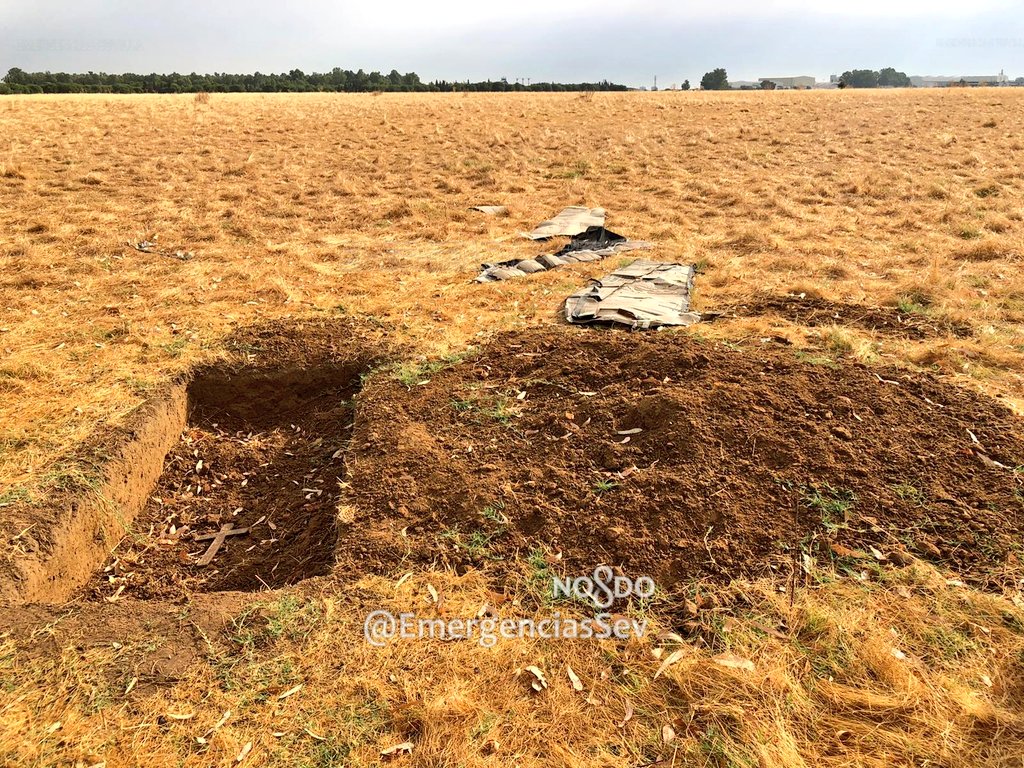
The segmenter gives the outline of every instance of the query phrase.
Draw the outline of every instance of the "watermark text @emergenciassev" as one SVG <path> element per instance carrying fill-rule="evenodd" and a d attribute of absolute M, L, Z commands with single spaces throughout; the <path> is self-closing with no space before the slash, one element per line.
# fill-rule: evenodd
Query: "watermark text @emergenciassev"
<path fill-rule="evenodd" d="M 602 612 L 580 618 L 563 616 L 557 611 L 547 618 L 501 618 L 489 615 L 466 618 L 421 617 L 414 612 L 393 613 L 386 610 L 373 610 L 364 621 L 364 637 L 370 646 L 383 647 L 393 640 L 413 640 L 474 641 L 484 647 L 493 647 L 500 639 L 611 639 L 624 640 L 643 637 L 647 627 L 647 621 L 606 612 L 617 600 L 633 597 L 648 599 L 655 595 L 654 581 L 645 575 L 634 579 L 615 574 L 610 567 L 602 565 L 595 569 L 592 576 L 552 579 L 552 598 L 557 599 L 576 598 L 590 603 Z"/>

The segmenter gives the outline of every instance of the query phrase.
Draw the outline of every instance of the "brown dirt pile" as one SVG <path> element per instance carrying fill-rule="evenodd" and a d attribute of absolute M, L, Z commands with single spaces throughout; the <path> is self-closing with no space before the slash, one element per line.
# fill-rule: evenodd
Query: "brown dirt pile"
<path fill-rule="evenodd" d="M 580 576 L 602 562 L 652 576 L 664 587 L 693 578 L 723 579 L 794 567 L 802 551 L 836 557 L 859 569 L 872 561 L 870 546 L 897 562 L 911 553 L 944 562 L 978 579 L 998 578 L 1000 564 L 1014 559 L 1014 532 L 1024 523 L 1018 467 L 1024 460 L 1019 419 L 998 403 L 926 376 L 860 366 L 826 367 L 797 361 L 791 352 L 770 348 L 738 350 L 680 333 L 634 334 L 564 329 L 502 335 L 473 359 L 409 380 L 380 376 L 361 393 L 350 454 L 347 500 L 358 510 L 354 523 L 342 527 L 338 558 L 354 568 L 399 571 L 411 560 L 504 571 L 513 559 L 543 550 L 560 553 L 565 569 Z"/>
<path fill-rule="evenodd" d="M 734 315 L 741 317 L 776 316 L 796 324 L 811 327 L 839 325 L 878 333 L 887 336 L 917 340 L 951 335 L 960 338 L 969 338 L 974 334 L 970 325 L 911 311 L 904 311 L 897 307 L 875 306 L 833 301 L 824 298 L 808 296 L 768 296 L 756 296 L 753 300 L 729 308 L 722 313 L 727 316 Z"/>

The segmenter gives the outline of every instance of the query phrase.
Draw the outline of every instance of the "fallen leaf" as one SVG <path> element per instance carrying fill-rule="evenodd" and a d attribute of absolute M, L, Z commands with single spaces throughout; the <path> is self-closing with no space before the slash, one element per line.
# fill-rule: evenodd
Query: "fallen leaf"
<path fill-rule="evenodd" d="M 830 542 L 829 547 L 832 552 L 838 557 L 847 558 L 856 558 L 862 554 L 837 542 Z"/>
<path fill-rule="evenodd" d="M 278 700 L 283 700 L 287 698 L 301 690 L 303 686 L 301 683 L 286 691 L 278 696 Z"/>
<path fill-rule="evenodd" d="M 251 751 L 253 747 L 253 742 L 250 741 L 245 744 L 240 751 L 236 757 L 236 763 L 241 763 L 248 756 Z"/>
<path fill-rule="evenodd" d="M 895 550 L 889 554 L 889 561 L 897 565 L 906 566 L 913 563 L 913 558 L 910 554 L 900 550 Z"/>
<path fill-rule="evenodd" d="M 436 604 L 439 600 L 439 596 L 437 591 L 432 584 L 427 583 L 427 590 L 433 602 Z"/>
<path fill-rule="evenodd" d="M 983 466 L 992 469 L 1007 469 L 1006 465 L 992 459 L 988 455 L 976 449 L 973 452 Z"/>
<path fill-rule="evenodd" d="M 410 571 L 405 573 L 398 581 L 395 586 L 396 590 L 409 580 L 413 576 L 413 572 Z"/>
<path fill-rule="evenodd" d="M 623 720 L 617 724 L 618 729 L 624 728 L 627 723 L 632 719 L 634 713 L 634 709 L 631 702 L 627 702 L 625 707 L 625 711 Z"/>
<path fill-rule="evenodd" d="M 181 714 L 177 713 L 167 713 L 167 718 L 178 721 L 183 721 L 191 719 L 194 717 L 194 713 Z"/>
<path fill-rule="evenodd" d="M 670 724 L 665 724 L 662 728 L 662 740 L 664 744 L 669 744 L 675 739 L 676 735 L 675 731 Z"/>
<path fill-rule="evenodd" d="M 755 665 L 751 660 L 732 653 L 726 653 L 713 657 L 713 662 L 724 667 L 751 672 L 755 671 Z"/>
<path fill-rule="evenodd" d="M 411 741 L 406 741 L 381 750 L 381 756 L 385 758 L 393 758 L 403 754 L 407 754 L 411 753 L 414 745 Z"/>
<path fill-rule="evenodd" d="M 981 682 L 988 687 L 992 687 L 993 683 L 991 679 L 988 675 L 980 675 Z"/>
<path fill-rule="evenodd" d="M 548 683 L 544 674 L 539 667 L 532 665 L 525 668 L 526 671 L 532 674 L 534 678 L 531 682 L 531 686 L 535 691 L 539 692 L 548 687 Z"/>
<path fill-rule="evenodd" d="M 681 659 L 685 653 L 685 649 L 681 648 L 674 651 L 663 660 L 655 674 L 653 679 L 657 679 L 667 668 Z"/>
<path fill-rule="evenodd" d="M 570 665 L 566 665 L 566 672 L 571 682 L 573 689 L 577 691 L 583 691 L 584 687 L 578 675 L 574 671 Z"/>
<path fill-rule="evenodd" d="M 776 628 L 763 624 L 764 623 L 753 621 L 750 625 L 768 635 L 780 640 L 786 640 L 788 636 Z"/>
<path fill-rule="evenodd" d="M 215 732 L 225 724 L 231 716 L 232 713 L 231 710 L 226 710 L 220 719 L 212 728 L 207 735 L 211 734 Z"/>
<path fill-rule="evenodd" d="M 108 602 L 113 603 L 119 600 L 125 588 L 125 584 L 121 584 L 118 588 L 113 595 L 108 596 L 103 599 Z"/>

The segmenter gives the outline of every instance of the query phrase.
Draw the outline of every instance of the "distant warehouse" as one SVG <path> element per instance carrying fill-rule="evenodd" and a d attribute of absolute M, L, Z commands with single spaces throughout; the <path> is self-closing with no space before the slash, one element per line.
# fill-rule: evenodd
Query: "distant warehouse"
<path fill-rule="evenodd" d="M 793 76 L 791 77 L 780 77 L 758 78 L 763 88 L 794 89 L 812 89 L 815 85 L 815 78 L 812 76 Z"/>
<path fill-rule="evenodd" d="M 1009 78 L 1001 70 L 998 75 L 972 75 L 945 77 L 921 76 L 910 76 L 910 82 L 915 87 L 949 87 L 964 86 L 969 87 L 992 86 L 1004 86 L 1009 84 Z"/>

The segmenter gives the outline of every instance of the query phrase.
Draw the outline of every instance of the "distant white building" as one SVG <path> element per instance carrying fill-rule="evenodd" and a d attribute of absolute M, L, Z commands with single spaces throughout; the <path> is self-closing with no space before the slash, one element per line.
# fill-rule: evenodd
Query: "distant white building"
<path fill-rule="evenodd" d="M 787 77 L 771 77 L 759 78 L 759 83 L 763 83 L 768 82 L 773 83 L 776 88 L 787 89 L 810 89 L 814 87 L 816 82 L 814 76 L 789 76 Z"/>
<path fill-rule="evenodd" d="M 991 86 L 1003 86 L 1008 84 L 1009 80 L 1003 70 L 997 75 L 989 75 L 977 76 L 973 75 L 957 76 L 910 76 L 910 82 L 915 87 L 947 87 L 960 85 L 972 87 Z"/>

